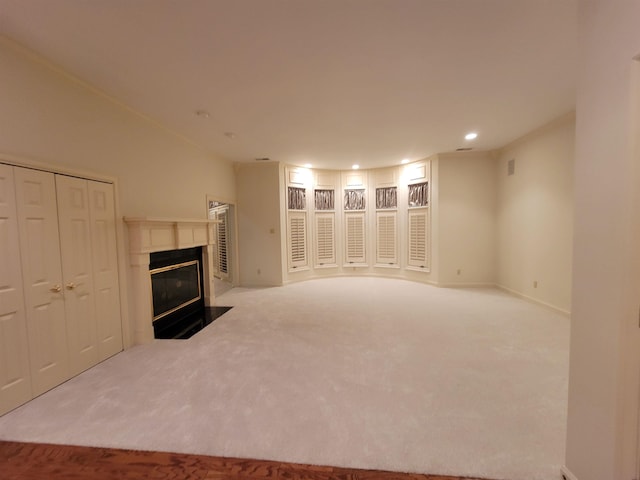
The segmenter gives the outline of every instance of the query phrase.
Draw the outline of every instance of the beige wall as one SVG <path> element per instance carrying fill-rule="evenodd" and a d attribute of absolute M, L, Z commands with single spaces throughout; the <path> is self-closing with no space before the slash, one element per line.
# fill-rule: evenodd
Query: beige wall
<path fill-rule="evenodd" d="M 522 138 L 500 151 L 497 167 L 498 208 L 497 213 L 497 283 L 504 288 L 521 295 L 549 305 L 566 312 L 571 310 L 570 292 L 571 286 L 573 214 L 573 170 L 575 127 L 574 115 L 570 114 Z M 515 175 L 507 175 L 508 163 L 511 159 L 515 161 Z"/>
<path fill-rule="evenodd" d="M 572 113 L 518 140 L 500 152 L 462 152 L 435 155 L 428 159 L 431 167 L 431 273 L 415 272 L 405 268 L 391 269 L 376 268 L 370 260 L 370 267 L 359 267 L 357 273 L 404 278 L 444 286 L 464 286 L 499 285 L 512 292 L 565 312 L 570 311 L 572 225 L 572 176 L 575 121 Z M 316 277 L 355 274 L 340 265 L 331 269 L 307 269 L 289 274 L 283 265 L 285 281 L 298 281 Z M 402 234 L 405 226 L 402 214 L 399 221 L 400 259 L 405 257 L 406 239 Z M 375 216 L 369 215 L 369 251 L 375 248 Z M 517 174 L 511 177 L 506 176 L 506 160 L 517 157 Z M 368 172 L 370 192 L 374 190 L 375 169 Z M 338 216 L 338 237 L 340 237 L 342 218 Z M 281 214 L 284 219 L 287 213 L 283 209 Z M 533 287 L 533 280 L 538 282 L 537 288 Z M 286 261 L 286 249 L 282 256 Z"/>
<path fill-rule="evenodd" d="M 439 253 L 438 257 L 439 267 L 438 284 L 443 285 L 493 285 L 496 281 L 495 267 L 496 261 L 496 226 L 495 217 L 497 196 L 496 191 L 496 163 L 489 152 L 461 153 L 438 155 L 439 171 L 438 175 L 439 225 L 438 231 Z"/>
<path fill-rule="evenodd" d="M 271 286 L 282 285 L 283 279 L 282 233 L 280 220 L 281 210 L 280 190 L 281 168 L 277 162 L 250 164 L 238 164 L 236 169 L 237 195 L 240 286 Z"/>
<path fill-rule="evenodd" d="M 38 61 L 7 40 L 0 38 L 0 152 L 16 155 L 57 165 L 85 170 L 117 177 L 120 197 L 121 214 L 128 216 L 153 216 L 195 218 L 206 218 L 206 193 L 234 201 L 235 187 L 233 168 L 230 163 L 214 157 L 166 130 Z"/>
<path fill-rule="evenodd" d="M 235 184 L 232 164 L 205 153 L 195 146 L 75 80 L 0 36 L 0 156 L 41 162 L 59 168 L 77 170 L 117 178 L 119 215 L 194 218 L 207 218 L 206 195 L 211 194 L 231 202 L 235 201 Z M 134 335 L 125 283 L 122 290 L 125 344 L 129 344 Z M 129 276 L 126 229 L 120 220 L 118 230 L 122 233 L 119 244 L 122 270 Z"/>
<path fill-rule="evenodd" d="M 640 265 L 638 261 L 640 220 L 638 201 L 640 186 L 638 144 L 640 133 L 638 126 L 639 115 L 640 71 L 636 61 L 631 60 L 640 54 L 640 1 L 584 0 L 579 3 L 580 58 L 577 100 L 573 277 L 568 422 L 566 465 L 578 480 L 624 480 L 636 478 L 639 346 L 638 307 L 640 296 Z M 635 153 L 630 149 L 635 142 Z"/>

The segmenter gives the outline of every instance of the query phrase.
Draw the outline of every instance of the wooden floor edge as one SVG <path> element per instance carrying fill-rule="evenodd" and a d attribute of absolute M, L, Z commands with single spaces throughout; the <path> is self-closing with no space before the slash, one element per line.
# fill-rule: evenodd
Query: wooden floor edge
<path fill-rule="evenodd" d="M 187 480 L 266 480 L 283 479 L 296 480 L 300 479 L 319 480 L 339 479 L 350 480 L 488 480 L 474 477 L 463 477 L 440 475 L 396 472 L 340 467 L 311 465 L 274 461 L 150 451 L 110 448 L 4 441 L 0 441 L 0 469 L 4 480 L 80 479 L 101 480 L 122 479 Z"/>

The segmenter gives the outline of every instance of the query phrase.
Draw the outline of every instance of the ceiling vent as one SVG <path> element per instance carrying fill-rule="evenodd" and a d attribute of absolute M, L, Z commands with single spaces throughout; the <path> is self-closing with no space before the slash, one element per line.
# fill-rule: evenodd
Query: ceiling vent
<path fill-rule="evenodd" d="M 260 158 L 255 158 L 256 161 L 268 161 L 271 159 L 268 157 L 258 157 Z"/>
<path fill-rule="evenodd" d="M 463 147 L 461 148 L 457 148 L 456 151 L 469 151 L 473 149 L 469 147 Z"/>

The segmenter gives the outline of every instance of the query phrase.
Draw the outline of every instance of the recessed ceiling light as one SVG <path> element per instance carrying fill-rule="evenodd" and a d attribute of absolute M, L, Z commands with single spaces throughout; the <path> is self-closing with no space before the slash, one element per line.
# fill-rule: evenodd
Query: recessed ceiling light
<path fill-rule="evenodd" d="M 204 110 L 198 110 L 194 113 L 198 116 L 202 118 L 210 118 L 210 114 L 208 111 Z"/>
<path fill-rule="evenodd" d="M 360 168 L 361 167 L 357 164 L 353 164 L 355 165 L 352 165 L 352 169 L 356 170 Z"/>
<path fill-rule="evenodd" d="M 406 164 L 410 162 L 410 160 L 406 158 L 402 160 L 401 163 L 402 164 Z"/>
<path fill-rule="evenodd" d="M 478 134 L 474 132 L 469 132 L 471 133 L 466 134 L 464 138 L 466 139 L 464 140 L 473 140 L 477 138 Z"/>
<path fill-rule="evenodd" d="M 312 166 L 312 164 L 310 163 L 305 163 L 303 166 L 306 168 L 311 168 Z"/>

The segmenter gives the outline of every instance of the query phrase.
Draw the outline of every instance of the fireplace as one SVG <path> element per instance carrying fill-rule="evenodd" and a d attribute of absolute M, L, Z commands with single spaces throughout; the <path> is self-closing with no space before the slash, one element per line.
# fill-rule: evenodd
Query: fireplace
<path fill-rule="evenodd" d="M 131 290 L 132 317 L 134 321 L 134 340 L 136 344 L 149 343 L 155 339 L 157 329 L 163 329 L 170 324 L 177 330 L 176 325 L 181 324 L 175 318 L 188 317 L 189 323 L 207 322 L 214 305 L 213 263 L 215 243 L 215 220 L 185 219 L 172 219 L 145 217 L 140 218 L 124 217 L 128 228 Z M 154 284 L 165 287 L 165 293 L 154 299 L 153 292 Z M 193 258 L 179 258 L 186 251 L 197 252 Z M 203 318 L 199 318 L 195 310 L 204 311 Z M 174 288 L 167 290 L 167 286 L 172 284 Z M 187 324 L 183 320 L 182 327 L 187 328 Z M 199 279 L 199 285 L 195 283 L 195 279 Z M 175 331 L 166 334 L 176 335 Z"/>
<path fill-rule="evenodd" d="M 154 338 L 183 338 L 192 328 L 192 324 L 199 322 L 205 308 L 202 290 L 201 247 L 151 253 L 149 265 L 152 289 L 153 320 Z"/>

